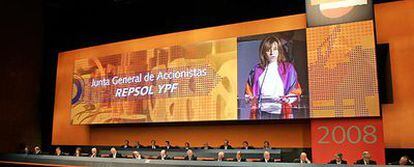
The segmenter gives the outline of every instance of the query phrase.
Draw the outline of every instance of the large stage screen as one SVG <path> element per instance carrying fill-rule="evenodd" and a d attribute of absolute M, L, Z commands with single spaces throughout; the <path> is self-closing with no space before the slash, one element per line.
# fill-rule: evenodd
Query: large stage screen
<path fill-rule="evenodd" d="M 59 58 L 70 57 L 69 70 L 58 73 L 72 78 L 70 109 L 71 121 L 72 125 L 91 124 L 144 123 L 157 122 L 218 121 L 299 119 L 334 117 L 367 117 L 380 115 L 375 54 L 374 22 L 369 20 L 356 22 L 309 28 L 257 33 L 253 35 L 224 38 L 193 42 L 183 42 L 177 41 L 175 45 L 160 45 L 163 47 L 150 47 L 167 40 L 172 36 L 150 37 L 134 42 L 126 42 L 103 45 L 61 53 Z M 197 38 L 190 30 L 184 38 Z"/>

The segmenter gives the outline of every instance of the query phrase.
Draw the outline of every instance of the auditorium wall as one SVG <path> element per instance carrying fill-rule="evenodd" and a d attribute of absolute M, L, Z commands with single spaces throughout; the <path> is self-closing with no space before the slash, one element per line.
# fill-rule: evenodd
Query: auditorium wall
<path fill-rule="evenodd" d="M 389 43 L 390 49 L 390 57 L 392 76 L 393 93 L 394 103 L 382 105 L 383 122 L 384 130 L 384 138 L 387 148 L 414 148 L 414 135 L 413 131 L 414 113 L 413 107 L 414 101 L 413 94 L 414 80 L 412 72 L 413 70 L 414 59 L 413 55 L 414 51 L 414 1 L 408 0 L 380 4 L 375 6 L 375 10 L 377 37 L 378 43 Z"/>
<path fill-rule="evenodd" d="M 308 120 L 288 121 L 280 123 L 266 122 L 246 123 L 242 122 L 226 123 L 215 122 L 211 123 L 193 123 L 187 124 L 183 123 L 175 125 L 169 124 L 156 124 L 142 125 L 144 124 L 106 126 L 102 125 L 86 126 L 74 126 L 70 124 L 70 104 L 72 80 L 71 72 L 73 67 L 73 56 L 65 56 L 65 54 L 76 54 L 79 50 L 59 54 L 56 85 L 52 140 L 52 145 L 121 145 L 124 139 L 135 141 L 139 140 L 143 144 L 149 144 L 150 139 L 154 139 L 161 143 L 165 140 L 169 140 L 178 145 L 183 145 L 184 141 L 189 141 L 195 146 L 199 146 L 208 141 L 212 145 L 220 145 L 224 139 L 228 139 L 236 146 L 241 145 L 242 140 L 248 140 L 253 146 L 262 146 L 263 140 L 269 140 L 273 146 L 286 148 L 295 147 L 310 147 L 310 125 Z M 375 5 L 377 32 L 377 39 L 379 43 L 390 43 L 394 99 L 394 104 L 382 105 L 386 148 L 414 148 L 414 135 L 411 131 L 411 122 L 414 122 L 414 112 L 409 104 L 414 102 L 410 88 L 414 86 L 410 72 L 414 58 L 409 54 L 414 52 L 414 11 L 414 1 L 399 1 Z M 295 29 L 302 29 L 306 27 L 306 19 L 304 14 L 283 17 L 222 26 L 162 35 L 104 45 L 93 48 L 84 48 L 89 53 L 96 53 L 103 52 L 108 53 L 131 49 L 142 49 L 173 45 L 177 40 L 181 43 L 203 41 L 211 39 L 224 38 Z M 135 44 L 145 42 L 145 46 Z"/>

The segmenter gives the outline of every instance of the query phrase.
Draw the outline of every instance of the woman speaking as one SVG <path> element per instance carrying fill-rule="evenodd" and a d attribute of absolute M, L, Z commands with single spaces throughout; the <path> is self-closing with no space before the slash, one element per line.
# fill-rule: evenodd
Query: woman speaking
<path fill-rule="evenodd" d="M 245 96 L 251 101 L 251 111 L 250 115 L 251 119 L 284 119 L 293 118 L 292 110 L 292 106 L 299 98 L 302 92 L 298 79 L 296 71 L 292 63 L 286 61 L 285 52 L 281 40 L 277 37 L 272 35 L 267 37 L 261 42 L 259 52 L 260 63 L 254 66 L 252 70 L 250 71 L 245 90 Z"/>

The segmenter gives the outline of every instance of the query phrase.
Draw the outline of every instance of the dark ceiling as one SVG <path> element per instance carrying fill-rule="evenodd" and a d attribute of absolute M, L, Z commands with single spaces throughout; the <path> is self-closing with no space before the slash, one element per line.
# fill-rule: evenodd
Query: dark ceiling
<path fill-rule="evenodd" d="M 66 50 L 123 40 L 193 29 L 227 24 L 259 19 L 269 18 L 287 15 L 305 13 L 305 7 L 304 0 L 292 0 L 294 1 L 280 0 L 247 1 L 239 0 L 196 0 L 190 1 L 144 0 L 47 0 L 44 3 L 44 17 L 46 42 L 52 42 L 60 51 Z M 392 0 L 374 0 L 376 3 L 387 2 Z"/>

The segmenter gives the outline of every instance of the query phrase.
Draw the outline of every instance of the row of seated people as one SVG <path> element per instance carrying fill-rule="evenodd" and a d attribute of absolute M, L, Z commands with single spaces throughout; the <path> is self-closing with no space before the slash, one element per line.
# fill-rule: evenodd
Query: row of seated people
<path fill-rule="evenodd" d="M 208 144 L 209 143 L 204 143 L 202 147 L 191 147 L 190 143 L 185 141 L 184 146 L 173 146 L 170 141 L 165 141 L 165 145 L 161 146 L 157 145 L 155 140 L 151 140 L 151 145 L 146 146 L 142 145 L 141 145 L 139 141 L 136 141 L 134 146 L 131 146 L 129 140 L 124 140 L 124 144 L 120 147 L 125 149 L 128 148 L 138 148 L 161 149 L 197 149 L 195 148 L 202 149 L 233 149 L 233 148 L 230 144 L 229 140 L 225 139 L 223 144 L 217 147 L 213 147 Z M 248 141 L 243 141 L 241 147 L 237 147 L 235 148 L 242 149 L 257 149 L 249 144 Z M 262 149 L 271 149 L 270 143 L 269 141 L 265 141 L 264 140 Z"/>
<path fill-rule="evenodd" d="M 134 151 L 129 155 L 121 155 L 114 146 L 110 150 L 110 154 L 98 154 L 98 149 L 94 147 L 90 152 L 87 156 L 93 158 L 99 157 L 112 158 L 121 158 L 144 159 L 148 159 L 171 160 L 195 160 L 224 161 L 247 162 L 245 161 L 254 162 L 267 162 L 265 163 L 278 162 L 274 159 L 273 159 L 270 152 L 266 150 L 263 153 L 263 157 L 260 159 L 251 159 L 249 160 L 244 157 L 241 151 L 237 151 L 236 156 L 232 158 L 225 158 L 225 154 L 223 151 L 219 151 L 216 157 L 203 158 L 199 158 L 195 155 L 191 149 L 186 150 L 185 157 L 170 157 L 167 150 L 163 149 L 159 152 L 158 156 L 142 155 L 138 151 Z M 371 154 L 367 151 L 362 152 L 362 159 L 356 161 L 354 164 L 367 165 L 373 165 L 377 164 L 375 160 L 371 160 Z M 334 159 L 328 162 L 328 164 L 348 164 L 348 162 L 343 159 L 343 154 L 339 153 L 334 155 Z M 402 156 L 399 161 L 394 162 L 389 165 L 413 165 L 413 163 L 408 156 Z M 306 153 L 302 152 L 299 157 L 292 162 L 294 163 L 313 163 L 308 158 Z M 69 155 L 62 152 L 61 147 L 56 147 L 54 155 L 59 156 Z M 80 147 L 77 147 L 73 156 L 79 157 L 83 155 Z M 33 153 L 38 155 L 42 154 L 40 147 L 36 146 Z M 26 147 L 24 152 L 29 153 L 29 152 Z"/>
<path fill-rule="evenodd" d="M 237 151 L 235 158 L 225 158 L 225 154 L 222 150 L 217 153 L 217 157 L 206 157 L 200 158 L 195 155 L 192 149 L 187 149 L 184 156 L 177 157 L 173 157 L 169 156 L 167 150 L 163 149 L 159 152 L 157 156 L 146 155 L 142 155 L 139 151 L 134 151 L 130 154 L 120 154 L 116 148 L 112 147 L 109 154 L 99 154 L 98 149 L 94 146 L 86 156 L 93 158 L 99 157 L 108 158 L 120 158 L 143 159 L 148 159 L 171 160 L 192 160 L 215 161 L 228 161 L 247 162 L 245 161 L 254 162 L 265 162 L 269 163 L 278 161 L 271 157 L 271 153 L 268 151 L 263 151 L 263 159 L 245 159 L 241 151 Z M 311 161 L 307 158 L 307 154 L 304 152 L 302 152 L 299 159 L 296 159 L 292 162 L 301 163 L 311 163 Z M 60 147 L 56 147 L 54 155 L 59 156 L 70 156 L 70 154 L 62 151 Z M 38 155 L 50 155 L 42 152 L 39 146 L 35 146 L 33 154 Z M 85 156 L 79 146 L 75 151 L 75 153 L 71 156 L 80 157 Z M 25 150 L 25 153 L 31 154 L 29 151 Z"/>

